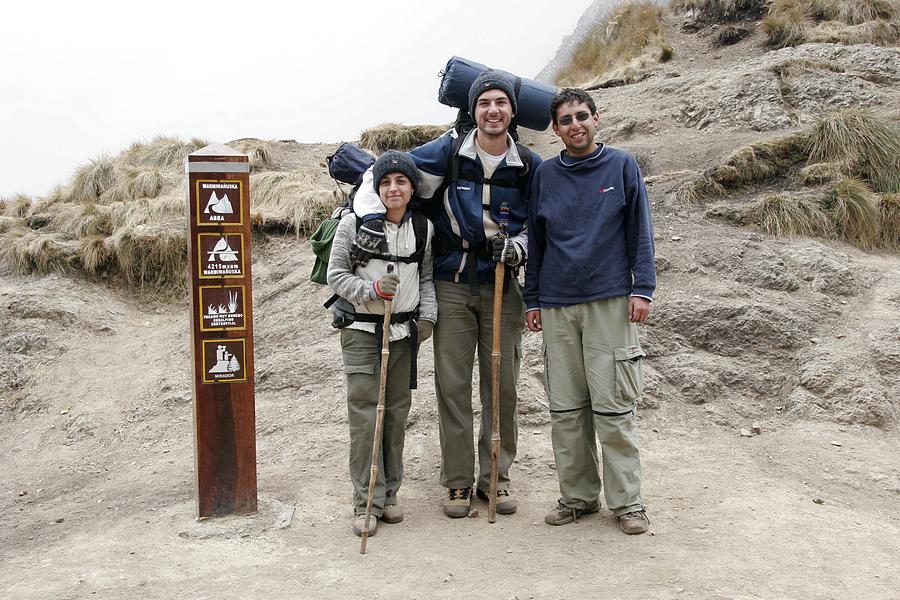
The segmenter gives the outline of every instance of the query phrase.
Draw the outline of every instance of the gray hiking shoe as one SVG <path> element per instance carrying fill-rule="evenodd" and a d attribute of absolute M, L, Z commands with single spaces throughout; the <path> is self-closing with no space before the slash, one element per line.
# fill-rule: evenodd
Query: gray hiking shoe
<path fill-rule="evenodd" d="M 511 496 L 508 490 L 497 490 L 497 495 L 496 512 L 499 514 L 507 515 L 515 513 L 517 509 L 517 502 L 514 497 Z M 489 500 L 488 493 L 478 488 L 476 491 L 476 495 L 481 499 L 487 501 Z"/>
<path fill-rule="evenodd" d="M 354 522 L 354 527 L 353 527 L 355 535 L 361 537 L 363 534 L 363 530 L 366 520 L 365 514 L 356 515 Z M 368 537 L 374 536 L 376 534 L 378 518 L 374 515 L 370 515 L 369 520 L 369 524 Z"/>
<path fill-rule="evenodd" d="M 467 517 L 469 513 L 471 488 L 454 488 L 448 490 L 448 495 L 443 504 L 443 508 L 445 515 L 451 518 L 456 518 Z"/>
<path fill-rule="evenodd" d="M 403 521 L 404 516 L 402 509 L 398 504 L 384 506 L 383 513 L 381 519 L 384 523 L 393 524 Z"/>
<path fill-rule="evenodd" d="M 626 513 L 617 517 L 620 528 L 624 533 L 631 535 L 645 533 L 649 528 L 650 522 L 644 510 L 642 510 Z"/>
<path fill-rule="evenodd" d="M 556 507 L 550 510 L 545 517 L 545 523 L 556 526 L 575 522 L 579 516 L 596 513 L 600 510 L 600 505 L 589 508 L 581 509 L 576 509 L 565 504 L 560 497 Z"/>

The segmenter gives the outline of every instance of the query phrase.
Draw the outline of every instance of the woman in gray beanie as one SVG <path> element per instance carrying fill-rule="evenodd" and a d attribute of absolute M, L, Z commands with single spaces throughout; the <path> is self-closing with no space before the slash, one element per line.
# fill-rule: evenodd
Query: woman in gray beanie
<path fill-rule="evenodd" d="M 355 317 L 341 329 L 341 343 L 346 380 L 350 438 L 350 476 L 353 488 L 354 532 L 361 536 L 364 528 L 380 379 L 380 348 L 385 299 L 392 301 L 388 371 L 386 380 L 381 467 L 378 473 L 368 535 L 375 535 L 378 520 L 396 524 L 404 519 L 397 495 L 403 476 L 403 452 L 406 422 L 411 404 L 411 387 L 415 385 L 414 359 L 419 344 L 430 336 L 437 319 L 437 306 L 432 278 L 432 225 L 423 215 L 407 210 L 418 183 L 418 171 L 408 153 L 387 150 L 374 164 L 374 187 L 386 209 L 385 230 L 387 253 L 373 255 L 364 265 L 353 263 L 349 255 L 360 223 L 352 212 L 342 219 L 335 233 L 329 263 L 327 279 L 334 292 L 354 305 Z"/>

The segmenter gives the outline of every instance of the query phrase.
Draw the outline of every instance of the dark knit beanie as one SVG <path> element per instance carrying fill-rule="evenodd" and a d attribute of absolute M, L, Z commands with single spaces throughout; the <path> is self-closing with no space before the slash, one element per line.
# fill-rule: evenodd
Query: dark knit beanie
<path fill-rule="evenodd" d="M 418 188 L 419 180 L 418 171 L 414 161 L 408 153 L 394 150 L 388 150 L 381 155 L 375 162 L 373 166 L 373 182 L 376 193 L 379 193 L 379 185 L 382 178 L 391 173 L 402 173 L 409 179 L 414 189 Z"/>
<path fill-rule="evenodd" d="M 513 86 L 509 79 L 498 72 L 493 70 L 486 70 L 477 77 L 470 87 L 468 96 L 469 112 L 474 117 L 475 111 L 475 107 L 478 97 L 484 92 L 491 89 L 497 89 L 503 91 L 509 99 L 513 114 L 517 114 L 517 105 Z"/>

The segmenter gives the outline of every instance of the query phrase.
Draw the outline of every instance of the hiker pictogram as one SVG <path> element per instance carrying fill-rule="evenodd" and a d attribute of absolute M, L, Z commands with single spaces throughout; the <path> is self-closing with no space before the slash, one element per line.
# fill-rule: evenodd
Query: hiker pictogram
<path fill-rule="evenodd" d="M 236 356 L 228 352 L 226 345 L 218 345 L 216 351 L 216 363 L 209 371 L 210 374 L 217 373 L 232 373 L 240 370 L 240 365 Z"/>
<path fill-rule="evenodd" d="M 243 339 L 220 339 L 218 340 L 204 340 L 203 344 L 204 366 L 204 383 L 211 383 L 229 381 L 244 381 L 246 377 L 244 369 L 244 351 L 245 347 Z"/>

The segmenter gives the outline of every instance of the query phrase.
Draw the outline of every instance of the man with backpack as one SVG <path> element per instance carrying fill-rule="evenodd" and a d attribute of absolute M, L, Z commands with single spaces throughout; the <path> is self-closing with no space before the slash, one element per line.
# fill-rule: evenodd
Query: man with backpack
<path fill-rule="evenodd" d="M 580 515 L 598 512 L 601 487 L 623 533 L 640 534 L 650 527 L 641 498 L 641 472 L 635 411 L 642 389 L 642 352 L 636 324 L 646 321 L 656 283 L 653 234 L 649 203 L 640 170 L 633 155 L 593 141 L 600 120 L 594 100 L 584 90 L 562 89 L 551 102 L 552 128 L 566 146 L 559 156 L 542 163 L 534 178 L 529 216 L 529 249 L 526 279 L 527 324 L 531 331 L 543 331 L 545 370 L 551 416 L 552 441 L 562 497 L 544 519 L 551 526 L 572 523 Z M 604 475 L 601 484 L 596 443 L 599 437 Z"/>
<path fill-rule="evenodd" d="M 517 384 L 521 358 L 521 338 L 524 325 L 524 304 L 517 274 L 527 255 L 527 193 L 540 158 L 514 142 L 508 131 L 517 107 L 512 82 L 502 75 L 488 69 L 473 82 L 469 92 L 469 110 L 476 128 L 443 136 L 411 151 L 420 179 L 418 194 L 435 224 L 434 277 L 440 320 L 434 335 L 435 374 L 442 456 L 441 484 L 447 489 L 443 512 L 451 518 L 468 516 L 473 483 L 479 496 L 486 499 L 490 484 L 492 302 L 496 262 L 507 265 L 501 313 L 500 418 L 500 445 L 496 513 L 513 514 L 518 506 L 509 489 L 509 469 L 517 453 Z M 357 255 L 379 250 L 384 242 L 380 223 L 372 214 L 381 212 L 371 193 L 357 193 L 353 209 L 366 219 L 355 241 Z M 477 347 L 482 411 L 478 444 L 478 477 L 476 482 L 472 401 L 472 377 Z M 508 238 L 499 235 L 502 205 L 509 209 Z M 366 189 L 367 172 L 361 191 Z"/>
<path fill-rule="evenodd" d="M 354 532 L 361 536 L 364 530 L 380 381 L 380 344 L 383 337 L 385 300 L 392 301 L 388 368 L 385 387 L 381 467 L 378 474 L 367 535 L 375 535 L 378 520 L 396 524 L 404 519 L 396 493 L 402 483 L 403 467 L 402 460 L 407 417 L 411 404 L 410 388 L 414 386 L 414 359 L 419 344 L 430 336 L 437 318 L 437 307 L 432 279 L 432 248 L 433 226 L 423 217 L 424 231 L 414 223 L 419 217 L 407 209 L 418 183 L 418 171 L 408 154 L 389 150 L 374 163 L 371 188 L 376 191 L 386 210 L 384 229 L 386 236 L 386 252 L 373 256 L 363 265 L 351 260 L 351 251 L 358 227 L 358 217 L 351 212 L 342 218 L 333 238 L 327 276 L 328 283 L 337 294 L 352 305 L 346 322 L 341 324 L 341 345 L 346 376 L 350 442 L 350 475 L 353 486 Z"/>

